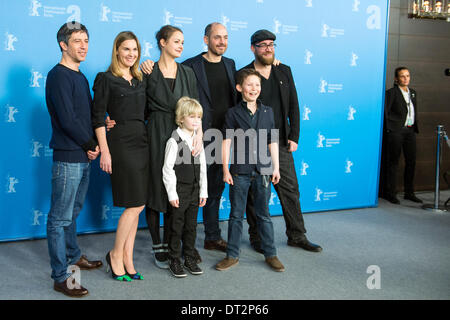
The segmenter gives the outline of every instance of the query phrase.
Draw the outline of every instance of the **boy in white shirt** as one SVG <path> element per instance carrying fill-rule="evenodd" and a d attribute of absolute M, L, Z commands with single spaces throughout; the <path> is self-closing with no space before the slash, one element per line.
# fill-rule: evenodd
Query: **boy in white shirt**
<path fill-rule="evenodd" d="M 204 150 L 195 158 L 192 154 L 193 137 L 197 129 L 201 128 L 201 120 L 203 113 L 202 107 L 197 100 L 187 97 L 182 97 L 176 104 L 176 122 L 178 127 L 167 142 L 163 169 L 163 180 L 170 204 L 169 211 L 169 269 L 175 277 L 187 277 L 181 264 L 181 240 L 183 244 L 183 249 L 185 261 L 184 266 L 191 274 L 198 275 L 203 273 L 196 262 L 194 253 L 195 247 L 198 208 L 206 205 L 207 191 L 206 160 Z"/>

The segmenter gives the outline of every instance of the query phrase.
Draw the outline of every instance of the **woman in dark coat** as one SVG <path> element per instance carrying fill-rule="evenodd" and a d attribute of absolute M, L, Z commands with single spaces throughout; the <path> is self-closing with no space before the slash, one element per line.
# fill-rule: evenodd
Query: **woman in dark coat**
<path fill-rule="evenodd" d="M 148 132 L 150 152 L 150 179 L 146 213 L 147 222 L 152 238 L 155 255 L 155 262 L 159 268 L 167 268 L 167 253 L 168 233 L 167 222 L 168 197 L 162 179 L 162 170 L 166 143 L 177 126 L 175 122 L 175 109 L 177 101 L 184 96 L 198 99 L 197 82 L 193 69 L 175 62 L 176 58 L 180 57 L 183 50 L 184 37 L 182 31 L 177 27 L 166 25 L 161 28 L 156 35 L 157 42 L 161 53 L 159 61 L 154 66 L 152 73 L 146 77 L 147 87 L 147 102 L 149 115 L 148 124 Z M 164 212 L 164 238 L 162 244 L 159 233 L 160 219 L 160 212 Z M 197 137 L 201 141 L 201 135 Z"/>

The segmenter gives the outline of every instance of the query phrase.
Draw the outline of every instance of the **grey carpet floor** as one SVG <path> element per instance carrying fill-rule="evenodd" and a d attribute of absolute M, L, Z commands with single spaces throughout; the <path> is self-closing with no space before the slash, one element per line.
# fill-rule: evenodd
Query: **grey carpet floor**
<path fill-rule="evenodd" d="M 380 198 L 378 208 L 372 208 L 304 214 L 308 239 L 321 245 L 324 249 L 322 253 L 313 253 L 287 246 L 283 217 L 274 217 L 275 240 L 279 257 L 287 269 L 282 273 L 273 272 L 265 265 L 263 256 L 252 250 L 246 235 L 247 228 L 245 223 L 239 265 L 227 271 L 221 272 L 215 270 L 213 266 L 225 256 L 222 252 L 203 250 L 204 231 L 202 223 L 198 227 L 197 247 L 203 259 L 202 265 L 204 275 L 176 279 L 166 270 L 159 269 L 155 266 L 151 252 L 151 239 L 147 230 L 138 230 L 135 248 L 135 266 L 145 276 L 145 280 L 128 283 L 114 282 L 104 268 L 93 271 L 81 271 L 81 283 L 91 291 L 87 299 L 132 299 L 231 300 L 352 299 L 450 299 L 450 213 L 437 213 L 421 209 L 420 205 L 401 199 L 401 205 L 393 205 Z M 0 288 L 0 299 L 69 299 L 52 289 L 46 240 L 0 243 L 0 271 L 3 276 Z M 79 244 L 85 254 L 91 259 L 102 259 L 113 244 L 114 233 L 79 235 Z M 369 289 L 367 285 L 371 272 L 370 265 L 379 268 L 380 289 Z M 417 193 L 427 203 L 433 203 L 433 193 Z M 221 222 L 222 235 L 226 240 L 227 222 Z M 446 200 L 450 195 L 449 190 L 441 192 L 441 199 Z"/>

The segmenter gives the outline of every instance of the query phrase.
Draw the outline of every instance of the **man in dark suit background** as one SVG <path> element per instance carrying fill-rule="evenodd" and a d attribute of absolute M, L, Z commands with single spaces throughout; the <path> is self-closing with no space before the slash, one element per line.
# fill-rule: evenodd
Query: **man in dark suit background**
<path fill-rule="evenodd" d="M 274 186 L 280 200 L 286 225 L 286 234 L 288 238 L 288 245 L 302 248 L 309 251 L 316 252 L 322 251 L 321 247 L 308 241 L 305 235 L 306 231 L 300 205 L 298 182 L 292 153 L 297 150 L 299 137 L 300 124 L 299 107 L 297 93 L 290 67 L 284 64 L 272 65 L 275 58 L 275 42 L 276 36 L 268 30 L 258 30 L 251 36 L 251 49 L 256 59 L 244 68 L 256 69 L 262 75 L 260 100 L 266 105 L 272 107 L 274 114 L 275 128 L 279 130 L 279 150 L 280 172 L 281 178 L 279 183 Z M 256 251 L 261 252 L 260 241 L 256 226 L 256 216 L 250 198 L 247 205 L 247 221 L 249 225 L 250 243 Z"/>
<path fill-rule="evenodd" d="M 395 70 L 395 83 L 394 87 L 386 91 L 384 115 L 384 143 L 383 150 L 385 154 L 383 157 L 385 169 L 383 167 L 382 180 L 384 186 L 382 190 L 382 197 L 394 204 L 400 203 L 396 195 L 396 184 L 399 159 L 402 151 L 405 159 L 404 180 L 404 198 L 418 203 L 423 202 L 414 195 L 414 180 L 416 157 L 416 135 L 419 131 L 417 117 L 417 107 L 416 90 L 409 88 L 410 80 L 410 71 L 405 67 L 400 67 Z"/>
<path fill-rule="evenodd" d="M 236 71 L 235 62 L 231 59 L 227 58 L 223 56 L 228 46 L 228 34 L 226 28 L 221 23 L 214 22 L 205 27 L 204 41 L 208 48 L 208 51 L 186 60 L 183 64 L 189 66 L 193 69 L 196 76 L 199 93 L 199 101 L 203 108 L 202 128 L 204 133 L 210 128 L 221 130 L 225 119 L 225 115 L 229 108 L 237 104 L 237 94 L 235 88 L 235 82 L 234 75 Z M 219 250 L 225 252 L 227 243 L 222 239 L 219 224 L 219 210 L 222 194 L 225 186 L 223 179 L 222 164 L 213 163 L 208 166 L 207 176 L 208 178 L 208 200 L 203 210 L 203 216 L 205 231 L 205 235 L 204 248 L 210 250 Z M 214 141 L 205 141 L 205 147 L 210 143 Z"/>

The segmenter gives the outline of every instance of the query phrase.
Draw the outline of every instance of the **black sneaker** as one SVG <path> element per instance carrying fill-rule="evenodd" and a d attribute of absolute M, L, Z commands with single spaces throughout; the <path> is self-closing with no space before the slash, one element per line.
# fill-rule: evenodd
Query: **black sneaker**
<path fill-rule="evenodd" d="M 198 264 L 202 262 L 202 259 L 197 249 L 194 248 L 194 258 L 196 263 Z"/>
<path fill-rule="evenodd" d="M 195 258 L 187 257 L 185 259 L 184 266 L 190 273 L 194 275 L 198 275 L 203 274 L 203 272 L 194 259 Z"/>
<path fill-rule="evenodd" d="M 178 278 L 186 277 L 187 275 L 184 271 L 180 261 L 179 259 L 169 259 L 169 269 L 174 276 Z"/>

